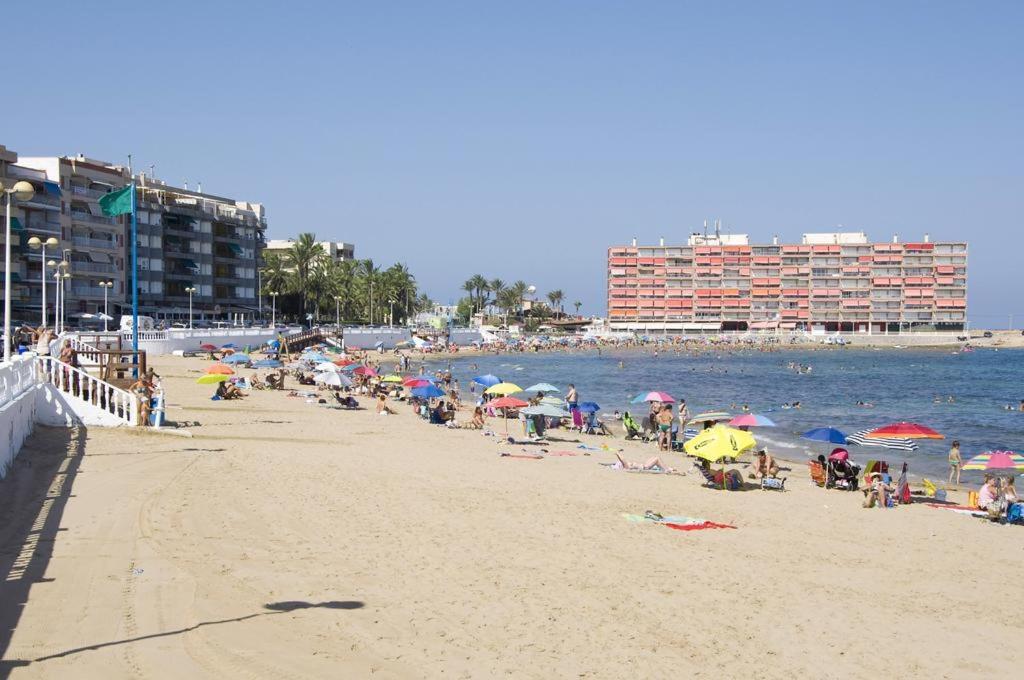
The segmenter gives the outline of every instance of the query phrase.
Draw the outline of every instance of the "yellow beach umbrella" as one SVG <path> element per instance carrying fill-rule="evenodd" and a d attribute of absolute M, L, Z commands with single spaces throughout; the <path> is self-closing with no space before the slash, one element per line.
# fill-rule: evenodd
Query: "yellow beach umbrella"
<path fill-rule="evenodd" d="M 695 437 L 684 444 L 684 450 L 687 454 L 713 462 L 717 462 L 725 458 L 736 458 L 755 447 L 756 443 L 753 435 L 749 432 L 721 425 L 716 425 L 701 432 Z"/>
<path fill-rule="evenodd" d="M 196 383 L 205 385 L 208 384 L 217 384 L 228 380 L 230 376 L 222 374 L 206 374 L 197 379 Z"/>
<path fill-rule="evenodd" d="M 401 376 L 393 374 L 389 374 L 381 379 L 382 382 L 389 383 L 399 383 L 403 382 L 403 378 Z"/>
<path fill-rule="evenodd" d="M 504 396 L 515 393 L 522 392 L 522 388 L 512 383 L 503 382 L 493 385 L 485 390 L 485 394 L 495 394 Z"/>

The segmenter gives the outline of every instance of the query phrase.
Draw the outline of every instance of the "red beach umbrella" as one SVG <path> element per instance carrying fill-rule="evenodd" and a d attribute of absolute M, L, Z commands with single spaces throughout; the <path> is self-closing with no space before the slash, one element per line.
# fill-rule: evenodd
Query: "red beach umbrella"
<path fill-rule="evenodd" d="M 376 370 L 370 367 L 366 366 L 361 366 L 353 370 L 354 375 L 355 374 L 372 377 L 379 375 Z"/>
<path fill-rule="evenodd" d="M 431 381 L 424 378 L 409 377 L 402 381 L 403 386 L 412 388 L 423 387 L 430 385 Z"/>
<path fill-rule="evenodd" d="M 207 343 L 205 343 L 200 345 L 200 349 L 202 349 L 208 351 L 213 351 L 218 349 L 218 347 L 214 345 Z"/>
<path fill-rule="evenodd" d="M 887 438 L 896 437 L 910 439 L 944 439 L 944 436 L 929 427 L 916 423 L 902 422 L 898 422 L 873 430 L 865 435 L 867 438 Z"/>
<path fill-rule="evenodd" d="M 520 408 L 528 406 L 530 404 L 525 401 L 511 397 L 506 396 L 487 402 L 488 405 L 494 408 Z"/>

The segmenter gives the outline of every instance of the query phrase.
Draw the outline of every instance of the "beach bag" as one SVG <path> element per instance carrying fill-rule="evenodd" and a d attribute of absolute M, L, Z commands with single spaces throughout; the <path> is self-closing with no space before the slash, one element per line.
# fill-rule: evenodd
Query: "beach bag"
<path fill-rule="evenodd" d="M 978 508 L 979 495 L 977 491 L 970 491 L 968 494 L 967 506 L 971 508 Z"/>
<path fill-rule="evenodd" d="M 1007 510 L 1007 521 L 1011 523 L 1020 522 L 1024 519 L 1024 504 L 1018 503 L 1011 503 Z"/>

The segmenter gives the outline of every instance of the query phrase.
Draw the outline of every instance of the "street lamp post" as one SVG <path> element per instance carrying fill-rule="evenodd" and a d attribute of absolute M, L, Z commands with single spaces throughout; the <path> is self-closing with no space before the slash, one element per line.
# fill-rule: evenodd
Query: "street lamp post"
<path fill-rule="evenodd" d="M 11 208 L 13 199 L 20 201 L 28 201 L 34 196 L 35 190 L 31 184 L 25 181 L 18 181 L 9 190 L 0 182 L 0 188 L 6 196 L 5 258 L 4 291 L 4 349 L 3 356 L 4 362 L 10 362 L 12 348 L 11 325 L 11 227 L 12 221 Z"/>
<path fill-rule="evenodd" d="M 276 331 L 276 298 L 279 294 L 275 291 L 270 291 L 269 295 L 272 301 L 272 326 Z"/>
<path fill-rule="evenodd" d="M 340 302 L 341 296 L 335 295 L 336 307 L 336 326 L 340 329 Z"/>
<path fill-rule="evenodd" d="M 102 281 L 98 284 L 104 289 L 104 305 L 103 310 L 104 332 L 108 332 L 108 292 L 114 285 L 114 281 Z"/>
<path fill-rule="evenodd" d="M 393 316 L 395 300 L 391 298 L 390 302 L 389 323 L 389 327 L 393 327 Z"/>
<path fill-rule="evenodd" d="M 53 237 L 48 238 L 44 241 L 38 237 L 34 236 L 27 241 L 29 245 L 33 250 L 41 248 L 41 318 L 41 324 L 44 329 L 47 325 L 46 292 L 47 283 L 46 281 L 47 273 L 46 246 L 54 247 L 59 244 L 58 240 Z"/>
<path fill-rule="evenodd" d="M 194 286 L 190 286 L 185 288 L 185 292 L 187 292 L 189 297 L 189 329 L 193 329 L 193 295 L 197 290 Z"/>
<path fill-rule="evenodd" d="M 71 278 L 71 274 L 66 269 L 66 262 L 61 262 L 58 268 L 58 272 L 60 289 L 61 304 L 60 315 L 60 332 L 65 331 L 66 309 L 66 304 L 67 290 L 70 284 L 65 285 L 66 281 Z"/>

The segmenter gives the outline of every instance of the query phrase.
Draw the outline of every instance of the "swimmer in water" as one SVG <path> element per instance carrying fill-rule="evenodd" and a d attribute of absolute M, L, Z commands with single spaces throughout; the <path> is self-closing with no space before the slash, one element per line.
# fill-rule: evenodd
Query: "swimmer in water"
<path fill-rule="evenodd" d="M 618 368 L 621 369 L 625 368 L 624 367 L 624 363 L 621 359 L 618 364 Z"/>

